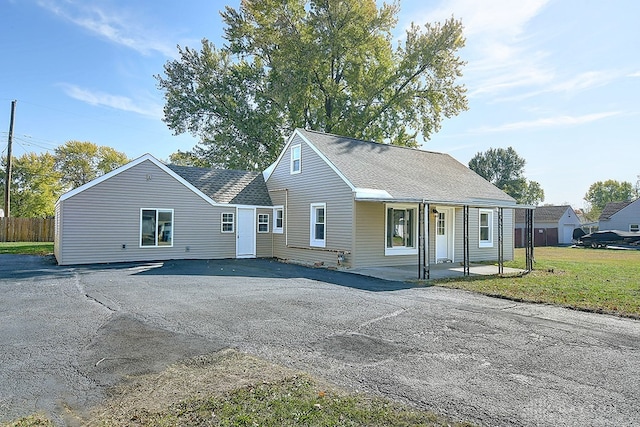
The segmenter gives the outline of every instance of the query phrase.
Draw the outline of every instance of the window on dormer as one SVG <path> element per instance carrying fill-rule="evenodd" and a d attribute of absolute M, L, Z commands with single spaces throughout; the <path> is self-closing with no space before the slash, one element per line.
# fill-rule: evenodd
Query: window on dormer
<path fill-rule="evenodd" d="M 291 147 L 291 157 L 290 170 L 291 174 L 301 173 L 301 145 L 298 144 Z"/>

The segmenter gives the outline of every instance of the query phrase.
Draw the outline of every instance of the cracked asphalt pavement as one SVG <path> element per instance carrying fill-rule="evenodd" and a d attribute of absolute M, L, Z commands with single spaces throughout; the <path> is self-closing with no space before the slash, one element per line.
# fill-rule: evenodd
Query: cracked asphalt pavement
<path fill-rule="evenodd" d="M 463 291 L 432 287 L 419 287 L 328 270 L 308 268 L 265 260 L 186 261 L 69 267 L 57 267 L 49 257 L 0 255 L 0 422 L 37 412 L 46 412 L 58 424 L 65 425 L 64 408 L 87 409 L 103 400 L 109 388 L 131 375 L 156 372 L 179 360 L 231 347 L 331 381 L 347 389 L 381 395 L 459 419 L 484 425 L 567 426 L 640 425 L 640 321 L 491 298 Z"/>

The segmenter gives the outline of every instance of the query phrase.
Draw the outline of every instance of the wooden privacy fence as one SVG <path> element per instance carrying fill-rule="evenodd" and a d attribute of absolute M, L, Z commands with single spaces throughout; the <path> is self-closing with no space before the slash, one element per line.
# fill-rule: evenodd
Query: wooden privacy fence
<path fill-rule="evenodd" d="M 0 242 L 53 242 L 55 231 L 55 219 L 29 218 L 0 217 Z"/>

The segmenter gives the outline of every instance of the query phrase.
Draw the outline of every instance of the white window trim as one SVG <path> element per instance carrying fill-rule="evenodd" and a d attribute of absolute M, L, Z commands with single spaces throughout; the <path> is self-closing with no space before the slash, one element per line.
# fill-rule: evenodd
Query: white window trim
<path fill-rule="evenodd" d="M 291 145 L 290 156 L 290 174 L 297 174 L 301 172 L 301 159 L 302 155 L 301 144 L 297 144 L 292 146 Z M 298 170 L 294 170 L 294 161 L 298 159 L 299 165 Z M 294 157 L 294 153 L 297 148 L 299 154 L 297 158 Z"/>
<path fill-rule="evenodd" d="M 140 208 L 139 233 L 139 248 L 172 248 L 174 243 L 175 230 L 175 226 L 174 209 L 154 208 Z M 158 233 L 156 229 L 155 234 L 155 245 L 142 245 L 142 221 L 143 219 L 142 212 L 146 210 L 154 210 L 156 213 L 156 225 L 158 221 L 158 216 L 159 212 L 171 212 L 171 245 L 158 245 Z"/>
<path fill-rule="evenodd" d="M 390 204 L 385 204 L 385 215 L 383 231 L 383 239 L 385 251 L 385 256 L 412 255 L 418 255 L 418 250 L 417 240 L 418 238 L 418 225 L 419 221 L 418 214 L 418 206 L 410 204 L 397 204 L 394 203 Z M 413 228 L 415 247 L 397 247 L 387 248 L 387 235 L 388 213 L 388 208 L 399 209 L 410 209 L 414 210 L 414 219 L 415 217 Z"/>
<path fill-rule="evenodd" d="M 639 232 L 640 230 L 640 224 L 629 224 L 629 231 L 632 232 Z M 633 229 L 631 228 L 635 228 L 635 230 Z"/>
<path fill-rule="evenodd" d="M 494 222 L 494 209 L 479 209 L 478 218 L 478 240 L 479 248 L 493 248 L 493 236 L 494 232 L 493 228 Z M 489 239 L 484 241 L 480 239 L 481 233 L 481 218 L 482 214 L 488 214 L 488 219 Z"/>
<path fill-rule="evenodd" d="M 310 206 L 310 246 L 315 247 L 326 247 L 327 229 L 327 214 L 326 203 L 311 203 Z M 315 214 L 316 208 L 324 208 L 324 239 L 315 239 L 315 221 L 316 219 Z"/>
<path fill-rule="evenodd" d="M 233 212 L 221 212 L 221 233 L 226 233 L 224 234 L 231 233 L 235 233 L 235 213 Z M 224 224 L 228 224 L 231 223 L 233 229 L 229 230 L 224 230 Z M 231 215 L 232 220 L 231 221 L 231 222 L 227 221 L 226 223 L 224 220 L 224 215 Z"/>
<path fill-rule="evenodd" d="M 275 206 L 273 209 L 273 227 L 272 232 L 278 234 L 283 234 L 284 226 L 284 206 Z M 276 224 L 277 218 L 277 211 L 281 211 L 282 213 L 282 225 L 278 228 Z"/>
<path fill-rule="evenodd" d="M 258 213 L 257 216 L 257 233 L 263 234 L 265 233 L 269 233 L 269 220 L 270 214 Z M 266 225 L 266 229 L 263 231 L 260 230 L 260 225 Z M 266 222 L 261 222 L 260 219 L 262 217 L 266 217 Z"/>

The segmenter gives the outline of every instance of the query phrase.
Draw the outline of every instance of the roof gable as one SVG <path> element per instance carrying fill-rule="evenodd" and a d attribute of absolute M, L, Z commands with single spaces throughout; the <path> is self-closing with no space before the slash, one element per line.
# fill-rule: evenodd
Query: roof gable
<path fill-rule="evenodd" d="M 426 200 L 432 202 L 498 204 L 496 203 L 516 204 L 514 199 L 447 154 L 432 152 L 389 145 L 312 131 L 297 129 L 296 132 L 304 138 L 356 193 L 356 198 L 359 191 L 374 198 L 386 198 L 400 200 Z"/>
<path fill-rule="evenodd" d="M 62 195 L 57 203 L 61 202 L 93 187 L 148 160 L 211 205 L 228 204 L 235 204 L 265 206 L 271 206 L 271 202 L 261 174 L 255 172 L 233 171 L 186 167 L 181 167 L 173 165 L 168 166 L 148 153 L 120 167 Z"/>
<path fill-rule="evenodd" d="M 620 211 L 625 208 L 634 202 L 628 201 L 623 202 L 610 202 L 606 204 L 603 210 L 600 215 L 599 220 L 607 220 Z"/>
<path fill-rule="evenodd" d="M 551 205 L 545 205 L 543 206 L 537 206 L 535 210 L 535 216 L 534 218 L 535 222 L 559 222 L 568 210 L 574 212 L 575 217 L 578 218 L 570 205 L 561 205 L 557 206 Z M 515 215 L 515 222 L 521 223 L 525 221 L 525 210 L 517 209 Z"/>
<path fill-rule="evenodd" d="M 190 184 L 181 177 L 176 174 L 163 163 L 151 155 L 147 153 L 114 170 L 95 179 L 62 195 L 58 200 L 57 204 L 93 187 L 146 161 L 149 161 L 168 174 L 209 203 L 213 205 L 215 201 Z"/>

